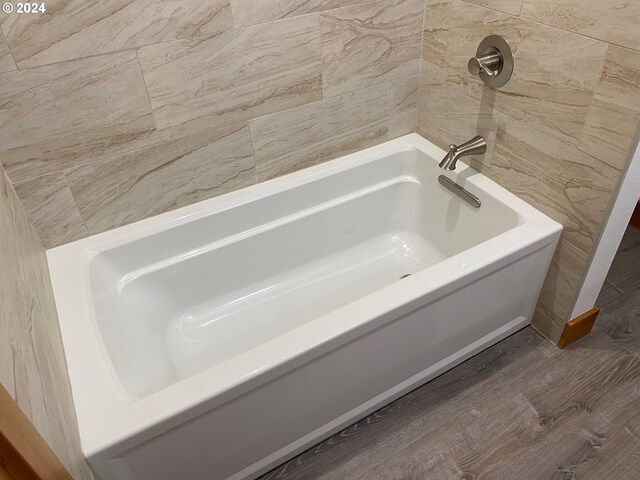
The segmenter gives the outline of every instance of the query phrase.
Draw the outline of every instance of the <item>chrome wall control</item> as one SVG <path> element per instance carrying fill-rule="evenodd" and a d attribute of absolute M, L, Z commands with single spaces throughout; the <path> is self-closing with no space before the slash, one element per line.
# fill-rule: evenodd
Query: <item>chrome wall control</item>
<path fill-rule="evenodd" d="M 459 185 L 454 182 L 444 175 L 440 175 L 438 178 L 439 183 L 453 193 L 458 196 L 463 200 L 470 205 L 475 208 L 481 208 L 481 203 L 480 199 Z"/>
<path fill-rule="evenodd" d="M 470 59 L 468 63 L 468 70 L 473 75 L 477 75 L 489 86 L 497 88 L 504 86 L 511 77 L 514 66 L 514 61 L 511 49 L 505 39 L 497 35 L 490 35 L 482 40 L 476 52 L 476 56 Z"/>

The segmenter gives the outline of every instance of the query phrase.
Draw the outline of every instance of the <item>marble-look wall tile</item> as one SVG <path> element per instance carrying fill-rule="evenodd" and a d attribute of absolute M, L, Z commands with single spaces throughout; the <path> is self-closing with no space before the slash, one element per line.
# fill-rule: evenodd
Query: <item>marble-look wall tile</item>
<path fill-rule="evenodd" d="M 16 184 L 15 188 L 23 206 L 42 243 L 45 248 L 51 248 L 87 236 L 88 232 L 78 210 L 70 190 L 62 173 L 52 173 Z"/>
<path fill-rule="evenodd" d="M 600 81 L 595 93 L 596 98 L 616 106 L 628 108 L 634 112 L 640 113 L 640 52 L 620 47 L 614 45 L 610 45 L 607 52 Z"/>
<path fill-rule="evenodd" d="M 582 135 L 581 149 L 620 170 L 624 167 L 634 146 L 635 133 L 640 120 L 640 52 L 635 51 L 611 45 L 608 50 L 601 79 L 594 95 L 594 100 L 591 106 Z"/>
<path fill-rule="evenodd" d="M 424 41 L 426 50 L 433 49 L 438 50 L 438 59 L 442 67 L 446 72 L 445 83 L 463 90 L 468 94 L 479 98 L 484 85 L 479 79 L 469 74 L 467 67 L 467 63 L 470 57 L 474 55 L 481 40 L 488 35 L 493 34 L 502 35 L 510 44 L 513 50 L 516 63 L 515 73 L 520 65 L 517 61 L 518 49 L 520 42 L 531 35 L 535 25 L 531 22 L 524 21 L 516 17 L 460 0 L 427 0 L 426 24 L 434 28 L 434 35 L 427 35 Z M 437 16 L 439 23 L 430 22 L 429 18 L 433 15 Z M 514 81 L 513 76 L 507 85 Z M 428 70 L 422 73 L 429 75 Z"/>
<path fill-rule="evenodd" d="M 234 27 L 229 0 L 211 0 L 204 2 L 200 0 L 47 0 L 45 14 L 3 15 L 0 26 L 20 68 L 48 64 L 131 48 L 222 31 Z"/>
<path fill-rule="evenodd" d="M 598 160 L 521 123 L 503 116 L 500 123 L 491 167 L 486 173 L 493 179 L 532 205 L 556 220 L 564 226 L 564 238 L 585 253 L 589 253 L 603 221 L 607 215 L 611 198 L 619 177 L 617 170 Z"/>
<path fill-rule="evenodd" d="M 502 12 L 512 15 L 517 16 L 521 13 L 522 5 L 523 0 L 465 0 L 470 3 L 485 7 Z"/>
<path fill-rule="evenodd" d="M 11 186 L 0 166 L 0 262 L 1 266 L 0 271 L 0 319 L 0 381 L 12 397 L 16 398 L 16 373 L 13 360 L 14 354 L 12 344 L 12 337 L 7 333 L 14 331 L 17 313 L 24 310 L 22 296 L 20 292 L 20 269 L 18 261 L 19 257 L 17 242 L 16 228 L 13 215 L 14 201 L 11 191 Z"/>
<path fill-rule="evenodd" d="M 638 50 L 640 46 L 640 3 L 636 0 L 524 0 L 522 10 L 522 16 L 531 20 L 599 39 Z"/>
<path fill-rule="evenodd" d="M 446 65 L 448 25 L 451 13 L 451 0 L 426 0 L 424 23 L 424 29 L 422 39 L 421 60 L 422 58 L 421 72 L 431 78 L 436 80 L 441 83 L 445 83 L 446 79 Z"/>
<path fill-rule="evenodd" d="M 354 5 L 373 0 L 231 0 L 231 5 L 236 26 L 255 24 L 296 16 L 325 11 L 330 9 Z"/>
<path fill-rule="evenodd" d="M 582 134 L 582 141 L 578 144 L 581 150 L 595 156 L 618 170 L 622 170 L 629 158 L 635 145 L 635 134 L 640 122 L 640 114 L 625 108 L 602 101 L 596 98 L 591 105 Z"/>
<path fill-rule="evenodd" d="M 322 22 L 322 52 L 324 97 L 328 97 L 387 82 L 391 80 L 419 73 L 420 64 L 420 50 L 424 5 L 424 0 L 383 0 L 329 11 L 321 14 Z"/>
<path fill-rule="evenodd" d="M 415 132 L 417 120 L 417 106 L 420 77 L 419 74 L 392 81 L 391 83 L 390 102 L 389 134 L 389 138 L 395 138 L 410 133 Z"/>
<path fill-rule="evenodd" d="M 585 1 L 565 0 L 426 0 L 422 55 L 423 81 L 420 88 L 417 131 L 444 148 L 456 136 L 475 134 L 482 117 L 500 121 L 490 165 L 471 161 L 473 166 L 564 225 L 563 244 L 547 279 L 533 323 L 552 339 L 557 339 L 563 328 L 594 242 L 599 232 L 640 121 L 640 70 L 637 51 L 607 44 L 606 40 L 638 50 L 640 38 L 639 21 L 640 3 L 623 0 Z M 498 90 L 490 89 L 467 71 L 467 62 L 483 38 L 490 34 L 500 34 L 512 45 L 515 61 L 514 74 L 508 84 Z"/>
<path fill-rule="evenodd" d="M 19 71 L 7 72 L 0 75 L 0 159 L 12 181 L 17 182 L 70 167 L 89 158 L 95 159 L 158 143 L 154 122 L 135 52 L 131 50 Z"/>
<path fill-rule="evenodd" d="M 272 23 L 236 29 L 200 39 L 175 42 L 140 48 L 139 57 L 161 139 L 170 140 L 202 130 L 244 121 L 260 116 L 318 100 L 322 97 L 320 33 L 319 15 L 309 15 Z"/>
<path fill-rule="evenodd" d="M 0 73 L 8 71 L 16 70 L 16 65 L 1 32 L 0 33 Z"/>
<path fill-rule="evenodd" d="M 1 346 L 9 350 L 0 356 L 7 359 L 12 372 L 2 373 L 3 381 L 12 382 L 4 385 L 25 414 L 34 424 L 45 439 L 50 438 L 51 429 L 47 422 L 43 422 L 41 413 L 45 410 L 44 394 L 41 383 L 43 379 L 37 374 L 38 364 L 35 354 L 33 340 L 30 334 L 33 320 L 31 307 L 26 289 L 23 267 L 23 251 L 30 256 L 38 254 L 38 250 L 23 249 L 19 244 L 18 231 L 14 213 L 19 205 L 10 186 L 4 192 L 9 198 L 4 196 L 0 197 L 0 255 L 0 294 L 2 301 L 0 312 L 0 336 L 5 337 Z M 6 206 L 13 205 L 12 209 Z"/>
<path fill-rule="evenodd" d="M 499 90 L 495 90 L 495 107 L 508 115 L 569 144 L 577 145 L 581 135 L 595 88 L 599 81 L 607 48 L 606 43 L 511 16 L 459 0 L 453 0 L 447 33 L 447 85 L 451 85 L 480 100 L 486 89 L 480 79 L 470 75 L 467 69 L 467 62 L 483 38 L 490 34 L 499 34 L 509 41 L 514 51 L 515 66 L 513 75 L 509 82 Z"/>
<path fill-rule="evenodd" d="M 388 137 L 390 89 L 389 84 L 353 92 L 287 111 L 256 119 L 250 122 L 258 179 L 262 181 L 313 165 L 386 141 Z"/>
<path fill-rule="evenodd" d="M 26 350 L 30 354 L 24 359 L 27 378 L 19 378 L 17 384 L 29 383 L 29 399 L 23 398 L 29 404 L 31 411 L 30 419 L 74 478 L 80 480 L 91 480 L 92 477 L 81 450 L 77 422 L 67 370 L 63 347 L 45 252 L 18 199 L 14 198 L 17 205 L 15 213 L 22 277 L 24 284 L 23 292 L 28 318 L 19 318 L 26 326 L 16 344 L 23 346 L 31 342 Z M 22 359 L 16 358 L 14 362 L 19 363 Z M 16 399 L 22 408 L 20 400 Z"/>
<path fill-rule="evenodd" d="M 69 382 L 45 253 L 15 193 L 4 178 L 4 172 L 0 166 L 0 266 L 0 347 L 0 380 L 75 479 L 80 480 L 91 480 L 91 474 L 81 451 L 77 426 Z"/>
<path fill-rule="evenodd" d="M 584 272 L 587 265 L 588 256 L 583 252 L 565 240 L 563 236 L 556 251 L 542 288 L 539 301 L 534 314 L 533 325 L 551 340 L 555 342 L 559 339 L 566 323 L 569 319 L 570 311 Z"/>
<path fill-rule="evenodd" d="M 253 184 L 256 180 L 249 130 L 245 123 L 181 138 L 175 141 L 74 168 L 64 171 L 81 215 L 91 234 L 100 232 L 206 199 Z"/>
<path fill-rule="evenodd" d="M 482 135 L 488 143 L 487 152 L 483 155 L 478 155 L 463 159 L 463 161 L 475 160 L 486 166 L 491 165 L 500 115 L 492 106 L 492 102 L 488 100 L 481 102 L 469 97 L 458 91 L 438 83 L 423 75 L 420 87 L 417 132 L 444 149 L 450 144 L 460 144 L 477 135 Z M 488 91 L 486 96 L 490 96 L 492 92 Z"/>

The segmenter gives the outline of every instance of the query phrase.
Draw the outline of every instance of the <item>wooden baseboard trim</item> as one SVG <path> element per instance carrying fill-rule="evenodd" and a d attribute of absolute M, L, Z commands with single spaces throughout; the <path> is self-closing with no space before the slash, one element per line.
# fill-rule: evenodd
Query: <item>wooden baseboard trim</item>
<path fill-rule="evenodd" d="M 629 223 L 629 225 L 634 227 L 638 229 L 640 229 L 640 201 L 636 206 L 633 213 Z"/>
<path fill-rule="evenodd" d="M 592 309 L 570 321 L 566 324 L 557 345 L 561 349 L 563 349 L 590 333 L 600 311 L 598 307 L 593 307 Z"/>
<path fill-rule="evenodd" d="M 6 471 L 2 467 L 2 465 L 0 465 L 0 480 L 13 480 Z"/>
<path fill-rule="evenodd" d="M 19 480 L 74 480 L 39 433 L 4 387 L 0 384 L 0 472 L 12 479 Z"/>

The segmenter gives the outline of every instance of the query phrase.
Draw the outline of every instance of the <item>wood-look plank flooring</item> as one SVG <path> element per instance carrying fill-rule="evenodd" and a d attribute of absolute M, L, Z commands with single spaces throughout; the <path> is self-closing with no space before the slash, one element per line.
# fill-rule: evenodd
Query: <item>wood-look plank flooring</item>
<path fill-rule="evenodd" d="M 260 480 L 300 479 L 311 480 L 408 480 L 439 479 L 480 480 L 640 480 L 640 231 L 630 228 L 625 236 L 598 303 L 602 310 L 593 333 L 561 351 L 530 327 L 526 328 L 266 474 Z"/>

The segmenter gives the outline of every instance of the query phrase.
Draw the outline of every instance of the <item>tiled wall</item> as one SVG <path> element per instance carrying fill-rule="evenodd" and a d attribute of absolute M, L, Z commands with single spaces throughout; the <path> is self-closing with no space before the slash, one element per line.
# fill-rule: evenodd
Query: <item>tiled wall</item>
<path fill-rule="evenodd" d="M 423 61 L 419 95 L 418 132 L 442 146 L 467 140 L 480 131 L 489 141 L 489 153 L 472 161 L 475 167 L 564 225 L 563 237 L 545 284 L 533 323 L 553 340 L 558 338 L 566 322 L 595 240 L 609 208 L 611 198 L 629 155 L 640 114 L 640 1 L 623 0 L 427 0 L 422 55 Z M 499 34 L 509 41 L 514 52 L 515 68 L 510 82 L 500 90 L 491 89 L 467 72 L 466 65 L 481 40 L 488 34 Z"/>
<path fill-rule="evenodd" d="M 1 166 L 0 168 L 0 382 L 19 405 L 67 468 L 77 480 L 90 480 L 91 476 L 81 453 L 75 415 L 48 270 L 44 251 Z"/>
<path fill-rule="evenodd" d="M 110 0 L 47 0 L 47 14 L 0 14 L 0 121 L 0 158 L 42 241 L 48 248 L 198 201 L 360 149 L 415 130 L 424 0 Z"/>
<path fill-rule="evenodd" d="M 423 135 L 443 146 L 484 133 L 490 150 L 474 164 L 491 177 L 565 225 L 565 231 L 536 314 L 536 326 L 555 339 L 563 327 L 640 119 L 640 2 L 624 0 L 425 0 L 410 0 L 180 0 L 50 0 L 47 15 L 0 14 L 0 159 L 45 247 L 51 247 L 302 168 L 416 130 Z M 512 80 L 501 90 L 489 89 L 466 71 L 466 63 L 483 37 L 491 33 L 502 34 L 513 46 L 516 64 Z"/>

